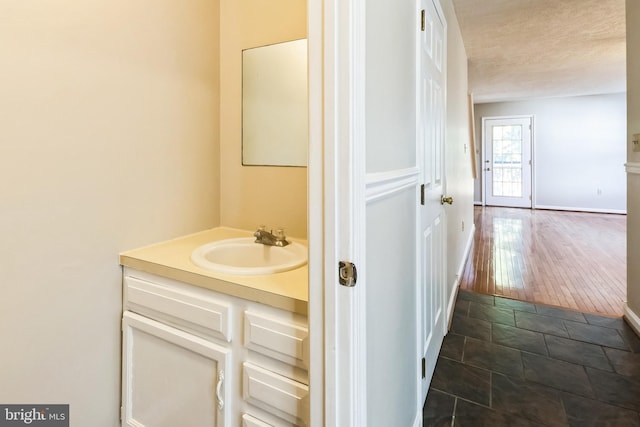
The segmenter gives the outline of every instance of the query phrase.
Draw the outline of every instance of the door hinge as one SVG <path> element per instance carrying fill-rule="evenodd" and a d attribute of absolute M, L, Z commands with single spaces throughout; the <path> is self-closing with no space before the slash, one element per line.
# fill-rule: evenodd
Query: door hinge
<path fill-rule="evenodd" d="M 347 261 L 339 261 L 339 283 L 343 286 L 350 287 L 354 287 L 357 281 L 357 270 L 356 265 L 352 263 Z"/>
<path fill-rule="evenodd" d="M 423 8 L 421 11 L 421 31 L 425 31 L 425 22 L 426 18 L 425 15 L 425 11 Z"/>
<path fill-rule="evenodd" d="M 420 190 L 421 194 L 420 198 L 421 202 L 421 205 L 425 205 L 425 184 L 421 184 L 421 188 Z"/>
<path fill-rule="evenodd" d="M 124 420 L 123 419 L 124 412 L 124 408 L 122 405 L 120 408 L 120 421 Z"/>
<path fill-rule="evenodd" d="M 424 358 L 422 358 L 422 377 L 423 379 L 426 378 L 426 359 Z"/>

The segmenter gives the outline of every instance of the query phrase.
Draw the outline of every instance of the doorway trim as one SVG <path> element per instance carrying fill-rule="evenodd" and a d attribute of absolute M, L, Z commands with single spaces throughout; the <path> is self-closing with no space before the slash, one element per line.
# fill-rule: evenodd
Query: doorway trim
<path fill-rule="evenodd" d="M 310 403 L 310 426 L 339 425 L 364 425 L 366 417 L 366 400 L 362 398 L 362 391 L 366 385 L 366 367 L 357 357 L 365 350 L 365 343 L 360 336 L 351 341 L 345 331 L 352 330 L 354 324 L 361 324 L 366 313 L 360 303 L 363 287 L 349 288 L 338 285 L 338 260 L 348 260 L 357 264 L 359 280 L 364 281 L 365 266 L 362 254 L 364 242 L 364 212 L 357 207 L 365 205 L 365 183 L 357 178 L 364 177 L 364 152 L 354 152 L 365 148 L 353 142 L 363 138 L 364 124 L 364 77 L 365 0 L 309 0 L 307 8 L 308 19 L 309 71 L 309 164 L 308 169 L 309 301 L 310 365 L 309 369 Z"/>
<path fill-rule="evenodd" d="M 481 189 L 482 206 L 487 206 L 487 196 L 486 198 L 487 185 L 485 171 L 485 165 L 487 160 L 486 139 L 486 131 L 487 121 L 492 120 L 521 119 L 529 119 L 531 124 L 531 204 L 530 209 L 535 209 L 536 205 L 536 162 L 535 123 L 535 115 L 531 114 L 532 115 L 517 115 L 495 116 L 490 116 L 482 117 L 481 142 L 481 163 L 480 167 Z"/>
<path fill-rule="evenodd" d="M 325 365 L 325 299 L 324 290 L 325 276 L 331 277 L 324 263 L 324 254 L 332 246 L 325 247 L 325 230 L 333 227 L 332 217 L 324 218 L 326 207 L 324 191 L 325 182 L 324 165 L 325 150 L 324 145 L 324 93 L 325 89 L 324 72 L 325 65 L 324 48 L 324 19 L 325 13 L 324 0 L 307 0 L 308 62 L 309 136 L 307 179 L 308 195 L 307 203 L 308 229 L 308 264 L 309 268 L 308 285 L 308 316 L 310 361 L 309 366 L 309 417 L 311 427 L 326 425 L 326 416 L 335 413 L 335 408 L 325 406 L 325 394 L 332 391 L 325 388 L 334 386 L 334 381 L 325 382 L 325 375 L 333 369 Z"/>

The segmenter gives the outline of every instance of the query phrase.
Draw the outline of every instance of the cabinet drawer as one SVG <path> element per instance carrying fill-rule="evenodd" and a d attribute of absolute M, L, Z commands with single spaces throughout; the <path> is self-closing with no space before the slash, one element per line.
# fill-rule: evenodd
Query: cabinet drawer
<path fill-rule="evenodd" d="M 296 425 L 306 426 L 308 422 L 309 402 L 309 390 L 308 386 L 252 364 L 244 362 L 243 367 L 243 396 L 246 401 L 268 412 Z"/>
<path fill-rule="evenodd" d="M 242 427 L 273 427 L 273 425 L 260 420 L 252 416 L 247 414 L 243 414 L 242 419 Z"/>
<path fill-rule="evenodd" d="M 265 315 L 245 310 L 244 318 L 245 334 L 245 346 L 250 349 L 266 355 L 291 365 L 308 369 L 309 359 L 308 328 L 306 324 Z"/>
<path fill-rule="evenodd" d="M 231 341 L 230 322 L 230 308 L 229 304 L 201 294 L 191 292 L 186 288 L 151 282 L 130 276 L 125 276 L 124 280 L 125 286 L 125 309 L 166 322 L 180 329 L 186 330 L 201 335 L 218 337 L 226 341 Z"/>

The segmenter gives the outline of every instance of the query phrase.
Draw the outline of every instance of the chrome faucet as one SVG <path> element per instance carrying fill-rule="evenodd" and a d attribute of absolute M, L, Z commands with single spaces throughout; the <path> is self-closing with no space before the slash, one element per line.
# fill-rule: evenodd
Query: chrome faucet
<path fill-rule="evenodd" d="M 269 246 L 274 246 L 283 247 L 288 245 L 289 243 L 286 239 L 283 229 L 277 229 L 275 236 L 272 232 L 266 231 L 265 226 L 260 226 L 257 231 L 254 232 L 254 237 L 256 237 L 255 243 L 258 243 Z"/>

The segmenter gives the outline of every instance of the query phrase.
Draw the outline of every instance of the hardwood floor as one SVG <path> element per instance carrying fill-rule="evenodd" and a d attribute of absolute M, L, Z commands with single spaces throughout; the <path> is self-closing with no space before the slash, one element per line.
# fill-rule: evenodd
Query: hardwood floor
<path fill-rule="evenodd" d="M 472 253 L 466 263 L 459 288 L 480 293 L 502 296 L 525 301 L 558 306 L 585 312 L 621 317 L 626 297 L 626 215 L 488 207 L 475 207 L 475 233 Z"/>

